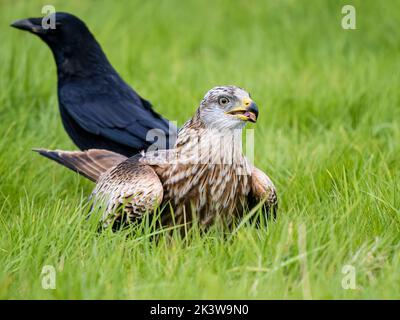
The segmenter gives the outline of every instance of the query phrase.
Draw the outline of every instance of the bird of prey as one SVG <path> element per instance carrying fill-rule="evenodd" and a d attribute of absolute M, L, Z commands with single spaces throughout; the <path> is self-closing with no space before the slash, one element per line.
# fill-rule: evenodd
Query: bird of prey
<path fill-rule="evenodd" d="M 127 156 L 131 156 L 153 144 L 154 140 L 159 148 L 164 149 L 172 146 L 176 138 L 176 127 L 153 110 L 151 103 L 141 97 L 122 79 L 109 62 L 101 47 L 87 27 L 81 20 L 71 14 L 58 12 L 49 17 L 55 19 L 55 28 L 43 28 L 42 23 L 43 18 L 30 18 L 16 21 L 11 25 L 16 28 L 28 31 L 36 35 L 46 43 L 52 51 L 57 67 L 59 109 L 64 127 L 72 140 L 81 150 L 94 149 L 106 149 Z"/>
<path fill-rule="evenodd" d="M 163 225 L 180 224 L 189 223 L 194 216 L 201 226 L 206 227 L 217 221 L 230 225 L 235 218 L 239 218 L 250 208 L 263 200 L 268 213 L 275 216 L 277 208 L 277 197 L 275 187 L 267 175 L 249 163 L 242 151 L 242 131 L 247 121 L 256 122 L 258 115 L 258 108 L 245 90 L 234 86 L 214 87 L 207 92 L 194 115 L 179 131 L 175 146 L 170 149 L 144 152 L 129 158 L 110 151 L 98 149 L 72 152 L 64 151 L 37 150 L 40 154 L 56 161 L 97 183 L 91 196 L 103 209 L 102 225 L 112 224 L 116 221 L 127 223 L 138 221 L 146 214 L 152 214 L 157 206 L 173 208 L 173 213 L 162 211 L 161 220 Z"/>

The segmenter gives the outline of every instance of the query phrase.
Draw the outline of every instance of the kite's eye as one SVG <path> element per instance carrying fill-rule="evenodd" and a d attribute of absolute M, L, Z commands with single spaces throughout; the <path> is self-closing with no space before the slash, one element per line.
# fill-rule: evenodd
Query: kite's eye
<path fill-rule="evenodd" d="M 225 106 L 229 103 L 229 99 L 226 97 L 220 97 L 218 101 L 221 106 Z"/>

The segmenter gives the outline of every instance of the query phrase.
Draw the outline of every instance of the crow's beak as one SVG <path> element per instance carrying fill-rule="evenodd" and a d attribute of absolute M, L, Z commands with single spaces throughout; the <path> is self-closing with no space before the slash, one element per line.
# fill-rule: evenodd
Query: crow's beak
<path fill-rule="evenodd" d="M 18 20 L 12 23 L 11 26 L 15 28 L 28 31 L 37 34 L 42 32 L 43 30 L 41 23 L 41 19 L 39 18 L 27 18 L 29 19 L 24 19 Z"/>

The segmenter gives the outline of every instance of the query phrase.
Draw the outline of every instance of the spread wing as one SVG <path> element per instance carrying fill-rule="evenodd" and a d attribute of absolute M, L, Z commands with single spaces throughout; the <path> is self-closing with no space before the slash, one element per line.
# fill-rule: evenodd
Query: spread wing
<path fill-rule="evenodd" d="M 124 223 L 134 222 L 142 217 L 147 213 L 152 213 L 155 208 L 161 204 L 163 197 L 163 187 L 159 178 L 151 166 L 140 162 L 140 155 L 128 159 L 111 169 L 102 176 L 92 194 L 95 206 L 103 207 L 104 213 L 102 221 L 105 226 L 116 221 Z"/>
<path fill-rule="evenodd" d="M 114 142 L 134 149 L 138 151 L 145 149 L 154 142 L 160 143 L 160 148 L 165 149 L 164 145 L 170 140 L 169 124 L 171 132 L 176 133 L 176 127 L 153 110 L 149 101 L 143 99 L 120 78 L 116 75 L 109 75 L 99 79 L 93 79 L 90 85 L 76 81 L 65 84 L 59 89 L 59 96 L 60 102 L 67 113 L 79 126 L 93 135 L 108 139 Z M 164 141 L 158 141 L 151 136 L 152 140 L 149 141 L 148 131 L 152 129 L 157 129 L 156 135 L 165 137 Z"/>
<path fill-rule="evenodd" d="M 277 196 L 276 189 L 270 178 L 262 171 L 256 167 L 252 167 L 251 180 L 251 190 L 249 196 L 249 201 L 250 207 L 253 207 L 265 199 L 264 210 L 270 215 L 274 218 L 276 217 L 278 208 L 278 201 Z"/>

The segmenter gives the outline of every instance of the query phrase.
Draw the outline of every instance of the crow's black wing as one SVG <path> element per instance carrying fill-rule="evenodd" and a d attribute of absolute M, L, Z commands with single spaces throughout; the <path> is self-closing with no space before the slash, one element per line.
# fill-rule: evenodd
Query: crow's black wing
<path fill-rule="evenodd" d="M 94 78 L 90 83 L 77 81 L 71 81 L 59 87 L 59 96 L 60 104 L 79 126 L 90 133 L 97 136 L 105 138 L 117 143 L 140 151 L 146 148 L 153 143 L 156 142 L 159 148 L 168 148 L 168 142 L 176 136 L 176 127 L 153 110 L 150 103 L 139 96 L 124 82 L 117 76 L 113 75 L 109 75 L 101 78 Z M 157 131 L 148 131 L 155 129 Z"/>

